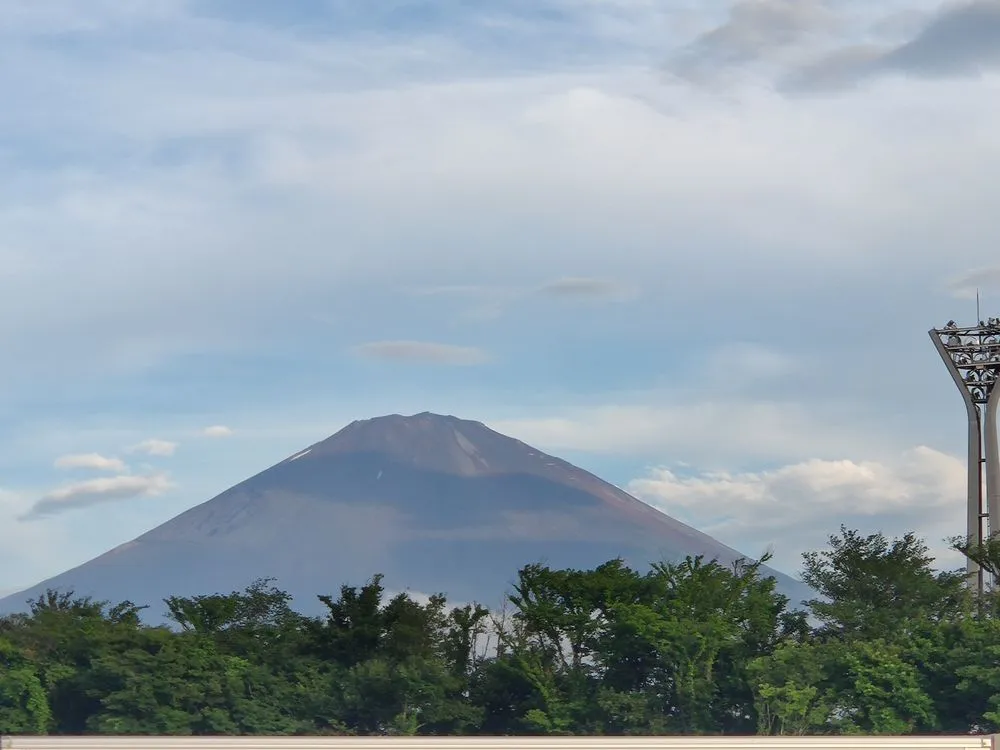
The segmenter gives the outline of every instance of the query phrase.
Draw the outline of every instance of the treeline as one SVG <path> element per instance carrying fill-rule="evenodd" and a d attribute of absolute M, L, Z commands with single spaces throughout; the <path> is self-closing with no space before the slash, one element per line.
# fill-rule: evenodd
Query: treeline
<path fill-rule="evenodd" d="M 129 602 L 112 605 L 53 591 L 31 603 L 30 613 L 0 618 L 0 734 L 394 734 L 398 735 L 653 734 L 957 734 L 1000 731 L 1000 617 L 993 592 L 980 597 L 964 585 L 964 572 L 936 572 L 926 545 L 912 534 L 896 539 L 841 529 L 824 550 L 804 555 L 803 578 L 819 595 L 804 610 L 775 591 L 774 580 L 760 575 L 761 560 L 725 567 L 696 558 L 639 573 L 614 560 L 588 572 L 529 565 L 519 572 L 505 612 L 492 613 L 477 605 L 449 607 L 443 595 L 422 603 L 403 595 L 386 599 L 378 575 L 361 588 L 344 586 L 336 596 L 320 596 L 325 616 L 308 618 L 292 610 L 289 596 L 263 580 L 242 592 L 165 600 L 170 627 L 144 626 L 141 608 Z M 989 566 L 994 550 L 957 545 Z"/>

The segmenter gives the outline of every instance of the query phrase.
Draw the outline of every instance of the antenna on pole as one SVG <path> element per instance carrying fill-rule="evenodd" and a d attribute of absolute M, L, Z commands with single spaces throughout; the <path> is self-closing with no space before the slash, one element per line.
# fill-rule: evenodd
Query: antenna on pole
<path fill-rule="evenodd" d="M 976 325 L 979 325 L 979 321 L 981 320 L 980 305 L 980 294 L 978 286 L 976 292 L 976 302 L 977 308 L 976 321 Z"/>

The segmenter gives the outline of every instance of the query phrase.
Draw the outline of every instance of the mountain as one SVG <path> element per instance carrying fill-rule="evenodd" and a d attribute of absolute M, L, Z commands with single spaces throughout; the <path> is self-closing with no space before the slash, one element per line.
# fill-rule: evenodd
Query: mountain
<path fill-rule="evenodd" d="M 473 421 L 424 413 L 409 417 L 394 415 L 354 422 L 331 437 L 309 447 L 136 538 L 28 590 L 0 599 L 0 612 L 24 610 L 26 601 L 52 587 L 109 600 L 151 604 L 154 619 L 165 596 L 237 591 L 258 577 L 274 577 L 302 611 L 317 611 L 316 594 L 336 593 L 342 583 L 361 585 L 375 573 L 384 573 L 388 591 L 445 592 L 451 600 L 497 604 L 522 565 L 538 561 L 557 567 L 589 568 L 618 556 L 640 568 L 654 561 L 700 555 L 729 563 L 744 555 L 656 510 L 592 474 Z M 795 603 L 810 595 L 806 586 L 780 573 L 769 571 Z"/>

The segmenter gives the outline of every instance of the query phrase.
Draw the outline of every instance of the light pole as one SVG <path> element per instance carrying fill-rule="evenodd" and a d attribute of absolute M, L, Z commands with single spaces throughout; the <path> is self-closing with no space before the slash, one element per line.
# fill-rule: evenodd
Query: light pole
<path fill-rule="evenodd" d="M 930 330 L 929 335 L 962 394 L 966 406 L 968 421 L 967 539 L 971 544 L 981 544 L 1000 531 L 1000 454 L 998 450 L 997 407 L 1000 402 L 1000 388 L 995 387 L 1000 373 L 1000 318 L 990 318 L 973 327 L 960 327 L 952 320 L 944 328 Z M 970 585 L 975 585 L 981 593 L 985 584 L 983 572 L 974 561 L 967 559 L 967 569 Z"/>

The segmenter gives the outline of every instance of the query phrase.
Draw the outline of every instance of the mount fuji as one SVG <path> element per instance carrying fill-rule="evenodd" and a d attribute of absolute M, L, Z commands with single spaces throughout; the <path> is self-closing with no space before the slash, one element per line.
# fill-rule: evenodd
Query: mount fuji
<path fill-rule="evenodd" d="M 318 610 L 316 595 L 336 592 L 343 583 L 359 584 L 382 572 L 387 590 L 447 594 L 450 600 L 497 605 L 521 566 L 538 561 L 554 567 L 590 568 L 617 557 L 636 567 L 697 554 L 727 565 L 745 555 L 655 509 L 592 474 L 476 422 L 424 412 L 413 416 L 390 415 L 356 422 L 149 531 L 77 567 L 0 600 L 0 612 L 23 611 L 27 600 L 54 588 L 113 602 L 124 600 L 151 605 L 150 615 L 156 617 L 163 598 L 240 590 L 257 578 L 274 578 L 303 613 Z M 777 571 L 765 569 L 795 605 L 812 594 L 805 585 Z"/>

